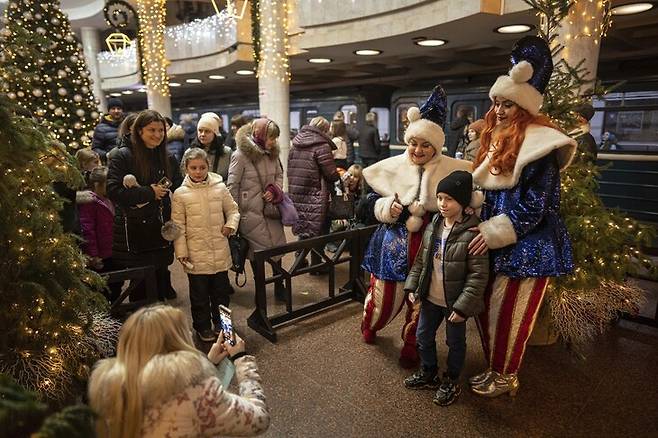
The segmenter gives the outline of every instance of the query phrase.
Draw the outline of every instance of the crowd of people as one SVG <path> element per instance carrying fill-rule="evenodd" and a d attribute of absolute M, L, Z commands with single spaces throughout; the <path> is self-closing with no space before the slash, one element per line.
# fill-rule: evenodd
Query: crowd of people
<path fill-rule="evenodd" d="M 482 120 L 473 120 L 463 111 L 452 128 L 464 133 L 453 146 L 458 159 L 443 154 L 445 140 L 446 94 L 438 85 L 423 106 L 408 110 L 404 154 L 384 159 L 374 112 L 366 115 L 366 127 L 358 132 L 347 125 L 340 110 L 331 119 L 316 116 L 293 137 L 287 162 L 288 190 L 284 190 L 278 126 L 272 119 L 233 117 L 230 132 L 224 132 L 220 116 L 205 112 L 191 131 L 188 119 L 177 125 L 151 109 L 124 117 L 120 100 L 111 98 L 109 111 L 99 124 L 92 149 L 79 151 L 76 157 L 89 185 L 77 201 L 84 245 L 91 268 L 101 272 L 135 266 L 154 265 L 160 300 L 175 298 L 168 267 L 177 259 L 188 278 L 192 320 L 190 328 L 182 311 L 163 304 L 142 308 L 128 318 L 121 331 L 116 358 L 102 360 L 95 368 L 89 384 L 89 397 L 105 436 L 251 435 L 267 429 L 269 416 L 254 357 L 246 355 L 243 340 L 224 340 L 219 305 L 228 307 L 233 290 L 227 274 L 232 264 L 229 239 L 238 234 L 248 242 L 247 260 L 253 260 L 254 251 L 286 244 L 284 199 L 290 199 L 296 213 L 291 232 L 300 240 L 361 226 L 377 224 L 361 264 L 371 276 L 360 329 L 365 343 L 377 343 L 377 333 L 404 310 L 400 366 L 417 370 L 402 382 L 409 389 L 435 389 L 433 402 L 444 407 L 455 402 L 461 391 L 460 379 L 466 356 L 466 319 L 475 317 L 488 368 L 467 381 L 473 393 L 483 396 L 515 395 L 519 388 L 518 374 L 529 338 L 550 277 L 565 275 L 573 270 L 571 243 L 560 215 L 560 173 L 573 159 L 577 144 L 539 112 L 552 66 L 549 47 L 538 37 L 525 37 L 514 47 L 514 64 L 508 75 L 500 76 L 490 90 L 491 107 Z M 224 389 L 214 366 L 228 357 L 235 364 L 240 391 L 237 396 Z M 435 333 L 445 320 L 448 350 L 445 373 L 439 373 Z M 353 217 L 333 217 L 332 197 L 345 195 L 353 204 Z M 201 341 L 213 343 L 206 357 L 194 347 L 192 328 Z M 317 254 L 311 253 L 312 276 L 326 273 Z M 282 282 L 275 283 L 275 299 L 288 299 Z M 354 163 L 354 142 L 359 141 L 361 165 Z M 144 290 L 136 286 L 130 300 L 143 298 Z M 108 298 L 114 301 L 121 290 L 108 290 Z M 336 250 L 334 245 L 316 251 Z"/>

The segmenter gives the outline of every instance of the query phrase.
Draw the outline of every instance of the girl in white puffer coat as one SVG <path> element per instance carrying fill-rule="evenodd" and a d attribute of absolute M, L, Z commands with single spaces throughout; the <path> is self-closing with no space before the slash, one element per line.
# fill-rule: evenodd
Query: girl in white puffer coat
<path fill-rule="evenodd" d="M 208 157 L 205 151 L 199 148 L 191 148 L 186 151 L 181 161 L 181 168 L 186 174 L 183 184 L 174 192 L 172 204 L 172 219 L 181 232 L 174 242 L 175 253 L 188 275 L 193 326 L 201 340 L 206 342 L 213 341 L 220 330 L 218 304 L 228 306 L 230 286 L 228 275 L 228 270 L 232 263 L 228 237 L 237 230 L 240 219 L 239 208 L 219 175 L 208 171 L 209 167 Z M 211 330 L 211 316 L 216 330 Z"/>

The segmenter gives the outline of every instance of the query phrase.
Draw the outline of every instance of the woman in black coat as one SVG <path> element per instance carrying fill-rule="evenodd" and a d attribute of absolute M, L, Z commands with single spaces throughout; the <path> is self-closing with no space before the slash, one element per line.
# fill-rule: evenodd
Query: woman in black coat
<path fill-rule="evenodd" d="M 171 213 L 170 192 L 180 186 L 182 179 L 179 169 L 174 157 L 167 153 L 165 120 L 157 111 L 145 110 L 140 113 L 132 126 L 130 138 L 110 160 L 107 181 L 107 194 L 115 205 L 116 209 L 113 231 L 113 258 L 119 267 L 125 268 L 151 265 L 156 267 L 156 279 L 159 298 L 175 298 L 176 294 L 171 285 L 168 267 L 173 261 L 173 248 L 170 242 L 163 239 L 160 232 L 163 224 L 170 219 Z M 143 287 L 135 290 L 131 297 L 131 301 L 143 298 L 144 291 Z M 170 183 L 168 187 L 162 183 L 165 176 Z"/>

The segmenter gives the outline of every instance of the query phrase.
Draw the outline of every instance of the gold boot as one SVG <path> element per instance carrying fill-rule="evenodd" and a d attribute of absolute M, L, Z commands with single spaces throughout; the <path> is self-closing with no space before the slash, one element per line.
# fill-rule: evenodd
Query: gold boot
<path fill-rule="evenodd" d="M 481 385 L 486 382 L 491 378 L 492 372 L 492 370 L 493 369 L 489 368 L 483 372 L 469 378 L 468 381 L 471 386 Z"/>
<path fill-rule="evenodd" d="M 513 397 L 516 395 L 520 384 L 516 374 L 511 374 L 505 375 L 492 371 L 490 379 L 482 384 L 473 386 L 471 388 L 474 393 L 481 396 L 492 398 L 499 396 L 506 393 Z"/>

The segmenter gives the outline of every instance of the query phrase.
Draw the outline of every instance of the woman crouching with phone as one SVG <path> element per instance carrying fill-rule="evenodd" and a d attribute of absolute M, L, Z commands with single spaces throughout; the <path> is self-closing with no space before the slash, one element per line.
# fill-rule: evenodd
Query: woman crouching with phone
<path fill-rule="evenodd" d="M 175 437 L 252 436 L 264 432 L 269 426 L 269 414 L 254 357 L 246 354 L 244 341 L 234 332 L 235 345 L 223 341 L 223 336 L 212 346 L 207 356 L 195 348 L 187 317 L 178 309 L 163 305 L 141 308 L 128 318 L 120 332 L 116 358 L 104 359 L 97 363 L 90 378 L 88 392 L 90 404 L 98 416 L 96 428 L 99 437 L 125 438 L 140 437 Z M 226 356 L 234 363 L 240 394 L 233 394 L 223 388 L 216 367 Z"/>

